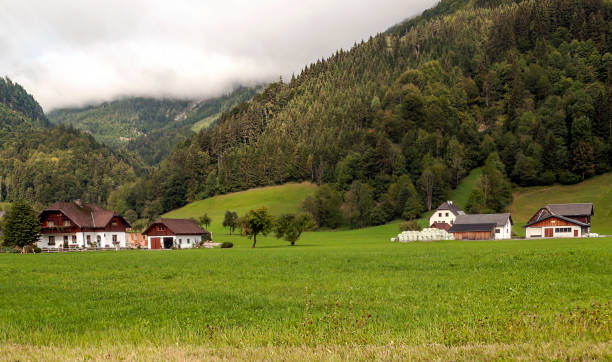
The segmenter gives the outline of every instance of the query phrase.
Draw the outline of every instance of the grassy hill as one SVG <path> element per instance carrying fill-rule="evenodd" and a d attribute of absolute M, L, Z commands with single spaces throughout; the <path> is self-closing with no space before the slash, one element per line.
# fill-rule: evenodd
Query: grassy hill
<path fill-rule="evenodd" d="M 543 187 L 534 187 L 522 189 L 514 193 L 514 201 L 509 210 L 512 214 L 516 224 L 513 230 L 520 235 L 524 235 L 525 231 L 522 227 L 531 216 L 541 207 L 546 204 L 553 203 L 573 203 L 590 202 L 594 203 L 594 210 L 595 214 L 592 220 L 592 231 L 596 233 L 608 234 L 612 234 L 612 173 L 608 173 L 593 178 L 578 184 L 568 186 L 558 185 Z"/>
<path fill-rule="evenodd" d="M 262 206 L 267 206 L 274 215 L 280 215 L 286 213 L 293 213 L 299 210 L 302 201 L 308 196 L 314 193 L 317 186 L 310 183 L 292 183 L 279 186 L 275 186 L 259 188 L 214 197 L 199 201 L 194 202 L 180 209 L 165 214 L 164 217 L 177 218 L 198 218 L 206 212 L 211 217 L 212 221 L 210 229 L 213 233 L 225 233 L 228 231 L 223 228 L 222 224 L 225 212 L 228 210 L 234 211 L 241 215 L 252 209 Z"/>
<path fill-rule="evenodd" d="M 476 186 L 477 181 L 482 174 L 482 168 L 477 168 L 473 170 L 464 178 L 456 189 L 451 191 L 448 196 L 448 200 L 454 201 L 461 209 L 465 210 L 466 208 L 468 199 L 471 192 Z M 433 212 L 433 211 L 425 213 L 419 222 L 422 227 L 429 227 L 429 219 Z M 434 205 L 434 209 L 438 207 L 440 205 Z"/>

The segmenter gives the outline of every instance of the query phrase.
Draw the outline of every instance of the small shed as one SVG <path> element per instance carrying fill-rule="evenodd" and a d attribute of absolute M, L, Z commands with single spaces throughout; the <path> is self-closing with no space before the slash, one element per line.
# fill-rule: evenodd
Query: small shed
<path fill-rule="evenodd" d="M 188 219 L 166 219 L 162 218 L 157 220 L 150 225 L 143 233 L 145 237 L 145 244 L 148 249 L 191 248 L 202 241 L 202 237 L 207 233 L 194 220 Z"/>
<path fill-rule="evenodd" d="M 494 223 L 485 223 L 483 224 L 455 224 L 450 228 L 448 232 L 452 234 L 456 240 L 491 240 L 495 239 L 495 230 L 498 224 Z"/>

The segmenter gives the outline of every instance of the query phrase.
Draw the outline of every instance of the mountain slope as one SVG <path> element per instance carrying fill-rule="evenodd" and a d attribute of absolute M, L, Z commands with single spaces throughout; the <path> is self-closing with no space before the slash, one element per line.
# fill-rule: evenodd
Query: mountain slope
<path fill-rule="evenodd" d="M 136 185 L 139 194 L 152 201 L 173 187 L 166 179 L 175 177 L 183 187 L 184 202 L 209 195 L 292 181 L 312 181 L 332 184 L 347 197 L 357 200 L 348 190 L 365 193 L 379 205 L 388 203 L 388 189 L 402 175 L 409 175 L 426 209 L 444 200 L 463 175 L 489 158 L 497 176 L 523 186 L 555 183 L 574 183 L 609 170 L 611 165 L 612 77 L 612 4 L 602 1 L 544 0 L 540 1 L 495 1 L 443 2 L 431 11 L 438 14 L 373 38 L 347 51 L 341 50 L 329 58 L 310 65 L 288 83 L 274 83 L 252 100 L 225 113 L 218 124 L 182 142 L 150 179 Z M 478 183 L 486 208 L 503 209 L 503 203 L 495 203 L 496 193 L 487 193 L 491 180 L 488 175 Z M 448 11 L 441 8 L 451 3 L 461 5 Z M 376 219 L 393 217 L 377 211 Z M 363 217 L 373 221 L 372 210 Z M 508 181 L 493 180 L 500 185 Z"/>
<path fill-rule="evenodd" d="M 104 204 L 112 190 L 120 185 L 135 180 L 137 176 L 142 174 L 142 166 L 128 155 L 116 153 L 104 146 L 97 143 L 92 137 L 70 127 L 49 127 L 40 107 L 33 97 L 17 84 L 6 81 L 0 83 L 2 90 L 2 96 L 0 104 L 0 201 L 12 201 L 23 198 L 43 206 L 55 201 L 65 201 L 73 199 L 80 199 Z"/>
<path fill-rule="evenodd" d="M 219 117 L 221 112 L 225 111 L 242 102 L 249 100 L 255 93 L 257 88 L 240 87 L 229 94 L 219 97 L 201 101 L 142 98 L 131 98 L 107 102 L 100 105 L 77 108 L 60 109 L 52 111 L 47 115 L 53 124 L 68 124 L 92 134 L 98 141 L 107 145 L 116 150 L 126 149 L 141 156 L 145 162 L 151 165 L 157 164 L 169 154 L 177 143 L 215 122 Z"/>

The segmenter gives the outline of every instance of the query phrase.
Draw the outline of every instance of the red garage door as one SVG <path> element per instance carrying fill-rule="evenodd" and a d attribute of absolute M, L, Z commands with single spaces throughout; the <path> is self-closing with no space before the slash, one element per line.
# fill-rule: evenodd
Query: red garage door
<path fill-rule="evenodd" d="M 151 249 L 161 249 L 161 242 L 160 238 L 151 238 Z"/>

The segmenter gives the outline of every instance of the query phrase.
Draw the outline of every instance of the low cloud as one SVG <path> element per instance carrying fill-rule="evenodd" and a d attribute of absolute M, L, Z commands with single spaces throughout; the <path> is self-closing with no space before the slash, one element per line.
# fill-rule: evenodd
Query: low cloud
<path fill-rule="evenodd" d="M 184 0 L 166 1 L 131 0 L 77 1 L 58 0 L 50 1 L 20 1 L 0 0 L 0 71 L 22 85 L 33 94 L 47 111 L 59 107 L 84 105 L 113 99 L 124 96 L 143 96 L 193 98 L 205 98 L 226 92 L 237 84 L 256 84 L 296 74 L 307 64 L 330 55 L 340 48 L 346 49 L 404 19 L 415 15 L 434 4 L 436 0 L 388 1 L 309 0 L 299 1 L 267 0 L 251 1 L 241 0 L 207 1 Z"/>

